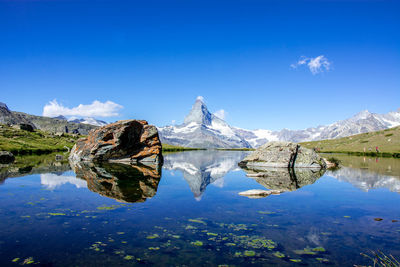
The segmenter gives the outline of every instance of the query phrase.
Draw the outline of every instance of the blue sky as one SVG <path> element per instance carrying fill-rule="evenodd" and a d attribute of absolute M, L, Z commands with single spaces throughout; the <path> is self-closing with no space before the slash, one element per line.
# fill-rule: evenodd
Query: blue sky
<path fill-rule="evenodd" d="M 145 119 L 158 126 L 182 122 L 198 95 L 204 96 L 210 111 L 225 110 L 227 122 L 235 126 L 251 129 L 298 129 L 330 123 L 350 116 L 364 109 L 382 114 L 400 107 L 400 1 L 336 1 L 330 0 L 308 1 L 150 1 L 0 1 L 0 102 L 4 102 L 13 110 L 41 115 L 45 105 L 54 100 L 70 110 L 80 104 L 89 105 L 96 100 L 102 103 L 110 101 L 116 104 L 118 115 L 106 113 L 112 117 L 96 117 L 109 121 L 132 118 Z M 319 73 L 312 73 L 307 63 L 322 55 L 329 65 L 328 70 L 321 65 Z M 291 67 L 305 57 L 307 62 L 295 68 Z"/>

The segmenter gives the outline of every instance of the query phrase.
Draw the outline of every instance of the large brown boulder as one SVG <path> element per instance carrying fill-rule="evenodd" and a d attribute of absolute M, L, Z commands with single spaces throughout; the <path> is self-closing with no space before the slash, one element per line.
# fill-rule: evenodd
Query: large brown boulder
<path fill-rule="evenodd" d="M 270 142 L 262 146 L 238 163 L 240 167 L 262 167 L 285 168 L 305 168 L 322 169 L 326 168 L 326 164 L 323 158 L 314 151 L 310 149 L 303 147 L 298 144 L 290 142 Z"/>
<path fill-rule="evenodd" d="M 130 163 L 157 164 L 162 163 L 162 150 L 157 128 L 149 124 L 143 120 L 123 120 L 90 131 L 88 137 L 77 141 L 75 145 L 72 149 L 69 158 L 72 162 L 87 161 L 102 162 L 106 161 L 111 162 Z"/>

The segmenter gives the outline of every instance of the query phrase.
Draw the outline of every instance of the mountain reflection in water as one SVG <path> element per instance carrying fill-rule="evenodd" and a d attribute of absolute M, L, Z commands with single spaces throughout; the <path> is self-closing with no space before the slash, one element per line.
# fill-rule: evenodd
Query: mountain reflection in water
<path fill-rule="evenodd" d="M 206 189 L 209 184 L 213 184 L 219 187 L 223 187 L 224 181 L 223 179 L 226 174 L 233 171 L 239 171 L 238 162 L 242 160 L 249 152 L 227 151 L 211 151 L 192 151 L 170 154 L 166 155 L 164 158 L 164 164 L 163 168 L 167 170 L 177 170 L 182 172 L 184 178 L 187 182 L 196 199 L 200 200 Z"/>

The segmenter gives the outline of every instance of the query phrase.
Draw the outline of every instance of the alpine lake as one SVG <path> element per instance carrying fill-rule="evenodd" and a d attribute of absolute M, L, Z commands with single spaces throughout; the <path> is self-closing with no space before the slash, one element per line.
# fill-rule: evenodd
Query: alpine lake
<path fill-rule="evenodd" d="M 113 164 L 69 166 L 67 159 L 54 161 L 55 155 L 18 158 L 15 164 L 0 167 L 0 266 L 30 265 L 35 266 L 266 266 L 338 266 L 373 265 L 373 261 L 361 253 L 372 256 L 374 250 L 400 259 L 400 160 L 392 158 L 370 158 L 342 155 L 331 155 L 341 160 L 343 167 L 319 173 L 310 173 L 300 170 L 290 173 L 286 169 L 273 171 L 265 177 L 249 178 L 237 164 L 249 152 L 208 150 L 165 154 L 162 168 Z M 262 198 L 247 198 L 237 193 L 251 189 L 278 189 L 286 192 Z"/>

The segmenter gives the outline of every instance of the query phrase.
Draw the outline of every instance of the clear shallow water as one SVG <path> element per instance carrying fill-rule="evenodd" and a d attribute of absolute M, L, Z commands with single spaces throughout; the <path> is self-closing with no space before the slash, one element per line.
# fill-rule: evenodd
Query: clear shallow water
<path fill-rule="evenodd" d="M 31 261 L 46 266 L 93 266 L 126 265 L 188 266 L 247 265 L 263 266 L 274 265 L 309 265 L 351 266 L 355 264 L 372 264 L 359 253 L 377 249 L 400 259 L 400 222 L 391 222 L 400 219 L 400 161 L 395 159 L 376 159 L 356 157 L 343 157 L 342 161 L 347 166 L 335 172 L 326 172 L 320 179 L 311 179 L 297 174 L 298 181 L 289 180 L 280 186 L 289 192 L 258 199 L 251 199 L 239 196 L 238 192 L 253 189 L 266 189 L 256 180 L 245 176 L 245 172 L 236 166 L 246 152 L 195 151 L 167 155 L 161 174 L 155 170 L 132 170 L 122 166 L 92 166 L 76 168 L 78 179 L 73 171 L 65 171 L 65 166 L 58 166 L 64 172 L 58 172 L 53 163 L 50 174 L 42 168 L 34 174 L 35 168 L 25 176 L 5 179 L 12 174 L 3 176 L 4 181 L 0 188 L 0 266 L 11 266 Z M 262 184 L 276 187 L 278 183 L 264 180 Z M 137 202 L 126 203 L 120 200 Z M 382 222 L 373 219 L 382 218 Z"/>

